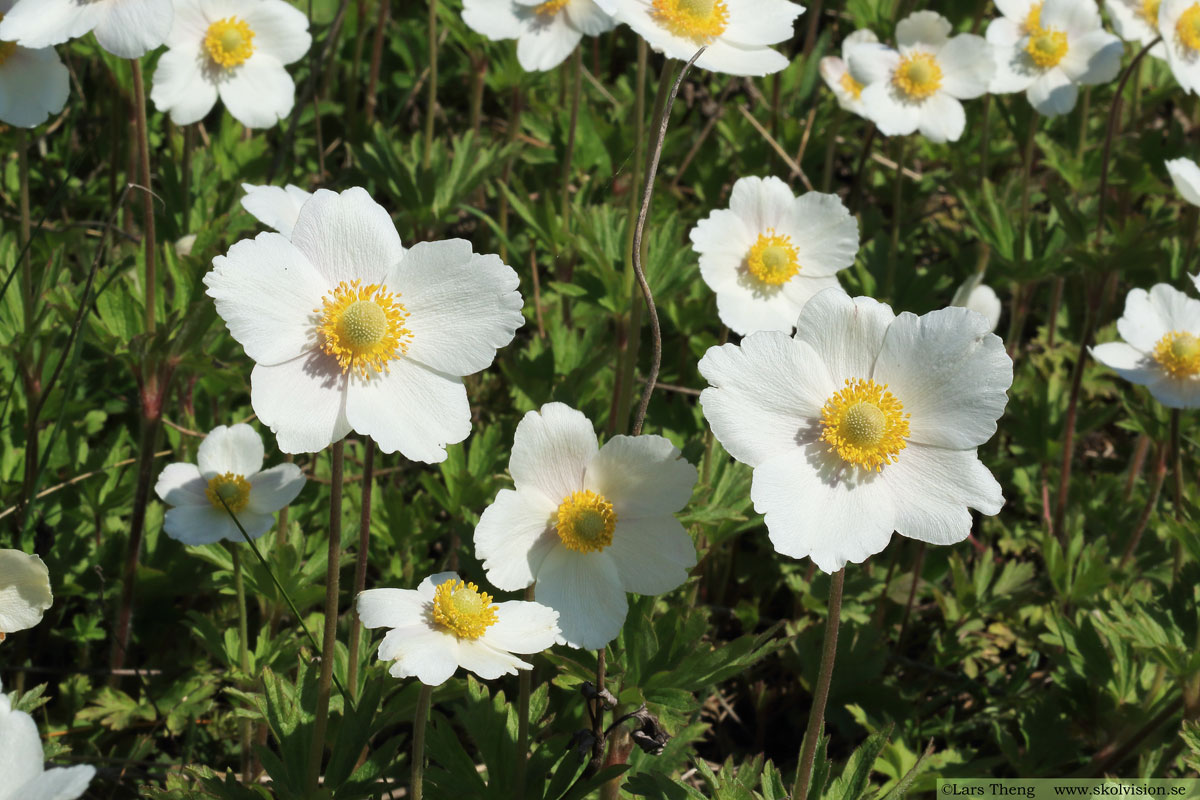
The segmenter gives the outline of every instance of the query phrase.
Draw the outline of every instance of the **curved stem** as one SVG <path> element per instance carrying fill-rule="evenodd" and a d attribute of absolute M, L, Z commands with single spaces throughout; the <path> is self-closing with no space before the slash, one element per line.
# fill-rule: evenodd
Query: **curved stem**
<path fill-rule="evenodd" d="M 832 575 L 831 579 L 827 621 L 824 635 L 822 655 L 813 701 L 794 786 L 791 795 L 792 800 L 807 800 L 817 745 L 822 733 L 825 708 L 828 697 L 836 651 L 845 573 L 843 568 Z"/>
<path fill-rule="evenodd" d="M 1168 442 L 1162 442 L 1158 447 L 1156 460 L 1151 478 L 1152 482 L 1149 495 L 1118 565 L 1118 569 L 1123 569 L 1132 558 L 1148 523 L 1149 519 L 1157 505 L 1165 479 L 1166 471 L 1166 457 L 1170 448 Z"/>
<path fill-rule="evenodd" d="M 433 687 L 422 684 L 414 717 L 413 748 L 411 770 L 410 797 L 414 800 L 421 800 L 423 795 L 423 785 L 425 738 L 426 725 L 430 707 Z"/>
<path fill-rule="evenodd" d="M 701 48 L 681 69 L 663 109 L 647 175 L 643 198 L 633 242 L 634 271 L 645 300 L 651 328 L 652 359 L 643 394 L 630 433 L 635 436 L 641 433 L 650 399 L 656 383 L 661 365 L 662 353 L 661 330 L 653 295 L 645 275 L 642 252 L 645 228 L 653 193 L 653 189 L 673 105 L 680 87 L 687 73 L 706 48 Z"/>
<path fill-rule="evenodd" d="M 364 444 L 360 524 L 359 532 L 353 601 L 365 588 L 370 535 L 370 522 L 373 486 L 375 448 L 374 441 L 368 437 Z M 361 622 L 358 614 L 352 614 L 350 625 L 348 670 L 347 683 L 351 692 L 358 696 L 357 680 L 358 676 Z"/>
<path fill-rule="evenodd" d="M 331 445 L 331 493 L 330 497 L 324 630 L 317 698 L 316 716 L 310 753 L 308 781 L 311 792 L 315 794 L 318 790 L 328 721 L 331 683 L 336 652 L 336 640 L 338 613 L 339 570 L 341 533 L 342 492 L 344 457 L 344 439 Z"/>

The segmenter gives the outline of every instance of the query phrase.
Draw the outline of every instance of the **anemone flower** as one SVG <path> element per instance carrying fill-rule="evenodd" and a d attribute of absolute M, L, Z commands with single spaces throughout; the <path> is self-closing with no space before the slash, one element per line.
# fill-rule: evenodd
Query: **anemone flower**
<path fill-rule="evenodd" d="M 74 800 L 85 792 L 96 771 L 93 766 L 85 765 L 45 769 L 42 741 L 33 718 L 28 713 L 13 709 L 10 698 L 0 692 L 0 776 L 0 800 Z"/>
<path fill-rule="evenodd" d="M 5 14 L 0 24 L 0 40 L 15 41 L 24 47 L 38 49 L 63 43 L 93 31 L 101 48 L 121 58 L 139 58 L 165 42 L 173 24 L 175 3 L 160 0 L 16 0 L 15 5 L 8 1 L 9 11 L 0 3 L 0 13 Z"/>
<path fill-rule="evenodd" d="M 527 71 L 546 71 L 558 66 L 575 50 L 584 35 L 598 36 L 611 30 L 616 22 L 592 0 L 464 0 L 463 19 L 470 28 L 494 41 L 516 39 L 518 63 Z"/>
<path fill-rule="evenodd" d="M 54 50 L 47 46 L 34 47 L 16 43 L 14 34 L 0 33 L 0 121 L 20 128 L 31 128 L 46 121 L 50 114 L 58 114 L 63 108 L 69 96 L 69 73 Z M 13 0 L 0 0 L 0 31 L 8 31 L 5 20 L 10 18 Z"/>
<path fill-rule="evenodd" d="M 15 549 L 0 549 L 0 642 L 4 641 L 7 634 L 31 628 L 40 622 L 46 610 L 51 607 L 53 599 L 47 567 L 37 555 L 30 555 Z"/>

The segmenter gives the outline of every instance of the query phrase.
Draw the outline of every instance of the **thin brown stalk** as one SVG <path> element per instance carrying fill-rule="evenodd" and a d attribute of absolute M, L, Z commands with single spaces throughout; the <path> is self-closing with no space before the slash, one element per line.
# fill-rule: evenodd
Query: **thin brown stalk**
<path fill-rule="evenodd" d="M 605 690 L 607 677 L 606 647 L 602 647 L 597 650 L 597 663 L 595 676 L 597 696 L 594 700 L 594 704 L 591 717 L 593 741 L 592 755 L 586 770 L 585 774 L 596 774 L 603 764 L 605 739 L 604 734 L 604 703 L 601 696 Z"/>
<path fill-rule="evenodd" d="M 379 81 L 384 37 L 388 24 L 390 12 L 390 0 L 377 0 L 378 6 L 376 25 L 372 42 L 372 47 L 364 109 L 365 121 L 365 126 L 369 127 L 375 121 L 378 99 L 377 89 Z"/>
<path fill-rule="evenodd" d="M 791 796 L 795 800 L 806 800 L 808 793 L 818 741 L 821 737 L 824 723 L 824 715 L 832 677 L 832 669 L 835 661 L 845 573 L 843 568 L 831 576 L 828 610 L 820 666 L 807 728 L 804 739 L 797 773 Z"/>
<path fill-rule="evenodd" d="M 438 80 L 438 53 L 437 0 L 428 0 L 428 18 L 429 80 L 427 88 L 427 99 L 424 132 L 423 169 L 429 170 L 431 166 L 437 102 Z"/>
<path fill-rule="evenodd" d="M 1167 455 L 1170 449 L 1169 444 L 1164 442 L 1157 446 L 1157 455 L 1152 474 L 1150 492 L 1125 549 L 1119 562 L 1119 569 L 1123 569 L 1132 558 L 1140 542 L 1149 520 L 1157 505 L 1165 479 Z"/>
<path fill-rule="evenodd" d="M 145 324 L 147 334 L 154 332 L 156 324 L 156 296 L 157 292 L 156 259 L 157 249 L 153 202 L 154 198 L 151 187 L 145 92 L 141 63 L 138 58 L 132 61 L 136 136 L 140 182 L 143 188 L 143 213 Z"/>
<path fill-rule="evenodd" d="M 1131 497 L 1138 478 L 1141 474 L 1151 441 L 1150 437 L 1143 433 L 1139 435 L 1130 461 L 1123 493 L 1123 500 L 1128 501 Z"/>
<path fill-rule="evenodd" d="M 370 529 L 375 451 L 374 441 L 366 436 L 363 446 L 363 464 L 358 549 L 357 547 L 354 590 L 352 602 L 365 588 L 370 539 Z M 347 682 L 349 691 L 357 697 L 357 686 L 361 625 L 358 614 L 352 614 L 350 624 L 348 672 Z"/>
<path fill-rule="evenodd" d="M 581 95 L 582 77 L 582 45 L 576 47 L 571 60 L 571 100 L 568 133 L 560 183 L 562 193 L 560 215 L 562 228 L 568 240 L 570 239 L 570 185 L 572 174 L 573 161 L 576 144 L 578 119 Z"/>

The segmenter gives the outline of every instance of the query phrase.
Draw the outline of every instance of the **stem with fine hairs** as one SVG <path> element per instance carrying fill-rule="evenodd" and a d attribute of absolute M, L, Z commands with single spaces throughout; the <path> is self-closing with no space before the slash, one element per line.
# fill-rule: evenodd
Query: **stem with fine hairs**
<path fill-rule="evenodd" d="M 437 101 L 438 79 L 437 0 L 428 0 L 428 17 L 429 79 L 427 89 L 427 95 L 426 116 L 424 130 L 423 168 L 428 170 L 431 166 L 433 142 Z"/>
<path fill-rule="evenodd" d="M 367 437 L 364 444 L 361 498 L 361 508 L 354 590 L 352 602 L 365 588 L 370 535 L 370 524 L 374 471 L 375 445 L 373 440 Z M 357 696 L 357 686 L 361 625 L 361 620 L 357 614 L 352 614 L 350 626 L 348 672 L 347 681 L 349 690 Z"/>
<path fill-rule="evenodd" d="M 425 738 L 426 725 L 430 707 L 433 688 L 422 683 L 414 717 L 413 750 L 411 768 L 410 797 L 414 800 L 421 800 L 423 796 L 423 785 Z"/>
<path fill-rule="evenodd" d="M 133 92 L 135 104 L 135 121 L 140 183 L 142 187 L 144 257 L 145 327 L 147 333 L 153 333 L 156 326 L 156 298 L 157 288 L 156 265 L 156 237 L 153 202 L 154 197 L 151 191 L 145 92 L 140 58 L 131 61 L 133 73 Z"/>
<path fill-rule="evenodd" d="M 821 661 L 806 733 L 804 739 L 797 773 L 791 796 L 792 800 L 806 800 L 811 779 L 817 744 L 822 735 L 825 708 L 828 697 L 836 651 L 845 573 L 844 567 L 831 576 L 828 610 Z"/>
<path fill-rule="evenodd" d="M 344 455 L 344 439 L 331 445 L 331 487 L 328 530 L 329 540 L 328 544 L 324 630 L 318 686 L 316 714 L 309 760 L 308 787 L 313 795 L 318 791 L 328 721 L 333 669 L 335 659 L 338 610 L 338 601 Z"/>

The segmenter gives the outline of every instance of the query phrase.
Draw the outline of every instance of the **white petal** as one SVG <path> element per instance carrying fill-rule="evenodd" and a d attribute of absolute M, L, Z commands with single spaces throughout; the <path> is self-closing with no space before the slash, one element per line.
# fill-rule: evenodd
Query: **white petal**
<path fill-rule="evenodd" d="M 6 794 L 13 800 L 24 800 L 24 796 L 19 796 L 14 792 L 42 774 L 44 755 L 40 737 L 35 723 L 30 715 L 24 712 L 11 710 L 8 698 L 0 695 L 0 742 L 4 743 L 0 750 L 0 774 L 4 775 L 5 787 L 0 792 Z"/>
<path fill-rule="evenodd" d="M 805 10 L 802 6 L 786 0 L 731 0 L 728 5 L 730 16 L 728 25 L 721 38 L 740 45 L 765 46 L 787 41 L 793 37 L 795 20 Z"/>
<path fill-rule="evenodd" d="M 827 277 L 853 265 L 859 246 L 858 224 L 837 195 L 808 192 L 794 202 L 786 229 L 796 248 L 802 277 Z"/>
<path fill-rule="evenodd" d="M 496 605 L 497 618 L 495 623 L 486 630 L 480 641 L 499 650 L 517 653 L 536 653 L 546 650 L 555 644 L 559 637 L 558 612 L 539 603 L 520 601 L 508 601 Z"/>
<path fill-rule="evenodd" d="M 1191 298 L 1167 284 L 1156 284 L 1149 292 L 1139 289 L 1131 290 L 1127 296 L 1125 310 L 1117 325 L 1122 338 L 1139 350 L 1149 353 L 1166 334 L 1173 331 L 1185 331 L 1200 335 L 1200 301 Z"/>
<path fill-rule="evenodd" d="M 463 20 L 470 28 L 494 41 L 517 38 L 523 29 L 514 9 L 513 0 L 464 0 L 462 15 Z"/>
<path fill-rule="evenodd" d="M 848 53 L 850 48 L 858 44 L 873 43 L 878 43 L 878 36 L 869 28 L 856 29 L 843 40 L 842 47 L 842 53 L 843 59 L 848 59 Z"/>
<path fill-rule="evenodd" d="M 1191 409 L 1200 407 L 1200 380 L 1195 377 L 1179 379 L 1164 374 L 1160 379 L 1148 386 L 1151 393 L 1158 402 L 1169 408 Z"/>
<path fill-rule="evenodd" d="M 824 289 L 839 286 L 836 277 L 808 278 L 798 274 L 781 287 L 767 287 L 750 275 L 742 260 L 731 266 L 728 261 L 723 262 L 715 257 L 706 256 L 701 260 L 702 272 L 710 286 L 719 282 L 720 288 L 716 289 L 717 294 L 718 316 L 722 322 L 739 335 L 746 336 L 761 331 L 792 332 L 803 307 L 807 300 Z M 729 273 L 731 280 L 713 277 L 720 273 Z M 719 272 L 715 264 L 722 264 Z"/>
<path fill-rule="evenodd" d="M 298 495 L 306 483 L 306 479 L 299 467 L 291 463 L 284 463 L 251 476 L 249 480 L 251 489 L 248 507 L 250 511 L 267 514 L 276 513 L 291 503 Z"/>
<path fill-rule="evenodd" d="M 483 640 L 460 639 L 458 643 L 457 661 L 463 668 L 486 680 L 493 680 L 507 674 L 516 674 L 519 669 L 532 669 L 532 665 L 517 657 L 492 647 Z"/>
<path fill-rule="evenodd" d="M 996 293 L 991 287 L 982 284 L 975 287 L 970 293 L 966 302 L 966 308 L 981 314 L 988 320 L 991 332 L 996 330 L 1002 311 L 1002 304 Z"/>
<path fill-rule="evenodd" d="M 772 457 L 795 449 L 814 419 L 819 419 L 823 403 L 837 388 L 818 356 L 810 346 L 780 333 L 762 332 L 746 337 L 740 346 L 731 344 L 710 348 L 699 363 L 699 370 L 713 387 L 703 391 L 700 400 L 704 415 L 721 445 L 739 461 L 755 466 Z"/>
<path fill-rule="evenodd" d="M 509 468 L 518 492 L 535 491 L 556 508 L 564 498 L 583 487 L 587 466 L 599 449 L 592 423 L 580 412 L 561 403 L 548 403 L 538 410 L 526 413 L 516 429 Z"/>
<path fill-rule="evenodd" d="M 474 532 L 475 555 L 483 564 L 489 582 L 500 590 L 513 591 L 529 586 L 546 556 L 559 540 L 553 529 L 556 506 L 537 492 L 519 492 L 505 489 L 499 492 L 494 502 L 484 510 Z"/>
<path fill-rule="evenodd" d="M 517 274 L 496 256 L 474 254 L 468 241 L 455 239 L 414 245 L 409 249 L 400 263 L 393 267 L 387 282 L 389 288 L 400 293 L 399 300 L 410 313 L 405 325 L 412 333 L 408 351 L 409 357 L 440 371 L 457 376 L 469 375 L 487 368 L 494 361 L 497 349 L 508 345 L 524 322 Z"/>
<path fill-rule="evenodd" d="M 184 46 L 170 49 L 159 58 L 153 77 L 150 98 L 161 112 L 169 112 L 172 121 L 179 125 L 187 125 L 203 119 L 217 103 L 218 95 L 216 84 L 206 79 L 202 70 L 202 63 L 193 47 Z"/>
<path fill-rule="evenodd" d="M 1040 5 L 1040 0 L 995 0 L 995 4 L 997 8 L 1006 18 L 1023 24 L 1028 18 L 1030 13 L 1035 5 Z"/>
<path fill-rule="evenodd" d="M 606 13 L 592 0 L 571 0 L 564 8 L 568 21 L 574 28 L 589 36 L 598 36 L 611 30 L 616 26 L 616 21 Z"/>
<path fill-rule="evenodd" d="M 234 542 L 244 541 L 240 531 L 224 509 L 217 509 L 210 504 L 180 506 L 169 509 L 164 517 L 163 530 L 172 538 L 184 544 L 193 546 L 213 543 L 223 540 Z M 250 538 L 259 538 L 273 527 L 275 520 L 272 515 L 256 513 L 247 509 L 236 513 L 237 519 Z"/>
<path fill-rule="evenodd" d="M 385 637 L 394 661 L 388 673 L 397 678 L 414 677 L 429 686 L 437 686 L 449 679 L 459 667 L 459 648 L 457 640 L 453 635 L 426 628 L 415 627 L 403 630 L 403 636 L 396 636 L 402 631 L 394 631 Z M 381 643 L 381 658 L 384 647 Z"/>
<path fill-rule="evenodd" d="M 1181 196 L 1189 203 L 1200 206 L 1200 168 L 1195 161 L 1187 158 L 1179 158 L 1166 161 L 1166 166 L 1175 187 Z"/>
<path fill-rule="evenodd" d="M 432 574 L 421 581 L 416 591 L 428 601 L 432 601 L 436 595 L 436 587 L 448 581 L 457 581 L 461 579 L 456 572 L 450 571 L 446 571 L 440 573 Z"/>
<path fill-rule="evenodd" d="M 819 408 L 833 391 L 840 389 L 846 379 L 855 378 L 866 379 L 872 375 L 877 357 L 882 349 L 885 335 L 895 316 L 887 305 L 866 297 L 851 298 L 842 291 L 830 289 L 820 293 L 807 303 L 798 321 L 796 339 L 808 343 L 828 370 L 832 385 L 825 383 L 815 388 L 813 396 Z M 820 416 L 819 412 L 808 416 Z"/>
<path fill-rule="evenodd" d="M 696 563 L 695 545 L 686 530 L 674 517 L 667 516 L 625 520 L 619 516 L 611 546 L 605 550 L 615 563 L 625 591 L 646 595 L 665 594 L 683 584 L 688 576 L 688 572 Z"/>
<path fill-rule="evenodd" d="M 1097 29 L 1074 39 L 1069 44 L 1069 49 L 1060 65 L 1063 71 L 1075 82 L 1082 85 L 1094 85 L 1111 82 L 1120 72 L 1124 46 L 1119 38 L 1103 30 Z"/>
<path fill-rule="evenodd" d="M 1100 28 L 1101 22 L 1100 13 L 1095 0 L 1045 0 L 1042 5 L 1040 16 L 1040 23 L 1043 27 L 1066 31 L 1069 35 L 1083 33 Z"/>
<path fill-rule="evenodd" d="M 880 132 L 887 136 L 899 136 L 911 134 L 916 131 L 921 120 L 920 105 L 908 102 L 904 99 L 889 80 L 867 85 L 862 94 L 863 104 L 867 117 L 875 123 Z M 852 59 L 852 73 L 856 62 Z"/>
<path fill-rule="evenodd" d="M 699 475 L 695 467 L 682 458 L 681 452 L 666 438 L 653 435 L 630 436 L 616 435 L 602 447 L 587 467 L 584 483 L 585 487 L 602 495 L 612 502 L 619 520 L 668 515 L 681 510 L 689 501 Z"/>
<path fill-rule="evenodd" d="M 731 257 L 739 262 L 753 245 L 757 237 L 757 231 L 752 231 L 748 221 L 743 220 L 736 212 L 730 209 L 720 209 L 714 211 L 694 227 L 689 235 L 694 250 L 702 255 L 717 255 Z M 736 186 L 746 179 L 742 178 L 735 186 L 736 192 Z"/>
<path fill-rule="evenodd" d="M 425 619 L 427 602 L 417 591 L 391 588 L 370 589 L 359 593 L 355 602 L 355 609 L 363 625 L 368 628 L 388 627 L 397 629 L 422 624 Z"/>
<path fill-rule="evenodd" d="M 79 3 L 75 0 L 20 0 L 5 13 L 0 26 L 0 41 L 16 42 L 23 47 L 35 49 L 57 45 L 82 36 L 91 30 L 108 9 L 106 3 Z"/>
<path fill-rule="evenodd" d="M 1115 370 L 1121 377 L 1135 384 L 1149 386 L 1160 381 L 1166 373 L 1153 359 L 1125 342 L 1112 342 L 1095 346 L 1091 350 L 1093 357 L 1099 362 Z"/>
<path fill-rule="evenodd" d="M 312 194 L 290 184 L 286 188 L 273 186 L 255 186 L 248 184 L 241 184 L 246 194 L 241 200 L 241 204 L 245 210 L 261 222 L 277 231 L 286 237 L 290 237 L 302 206 Z"/>
<path fill-rule="evenodd" d="M 241 344 L 249 357 L 259 364 L 278 364 L 299 357 L 317 347 L 315 308 L 320 308 L 324 294 L 329 290 L 328 285 L 309 261 L 281 234 L 263 232 L 253 239 L 243 239 L 232 246 L 227 255 L 213 258 L 213 269 L 203 278 L 209 296 L 215 299 L 217 311 L 224 320 L 233 338 Z"/>
<path fill-rule="evenodd" d="M 171 31 L 174 15 L 173 5 L 159 0 L 122 0 L 108 3 L 106 12 L 98 21 L 93 32 L 102 48 L 121 58 L 139 58 L 149 51 L 161 46 L 166 40 Z"/>
<path fill-rule="evenodd" d="M 973 448 L 986 442 L 996 431 L 996 420 L 1003 414 L 1012 380 L 1012 363 L 1000 338 L 990 332 L 988 321 L 981 315 L 963 308 L 946 308 L 919 317 L 907 312 L 897 317 L 888 332 L 873 374 L 875 382 L 889 385 L 889 391 L 904 405 L 904 411 L 910 414 L 910 441 L 958 449 Z"/>
<path fill-rule="evenodd" d="M 756 511 L 764 514 L 770 540 L 779 553 L 797 558 L 809 556 L 818 567 L 829 574 L 838 570 L 848 562 L 859 563 L 886 547 L 895 525 L 895 514 L 891 492 L 878 474 L 848 467 L 835 455 L 830 455 L 821 445 L 811 445 L 771 459 L 754 469 L 751 494 Z"/>
<path fill-rule="evenodd" d="M 922 135 L 933 142 L 957 141 L 961 136 L 965 127 L 965 112 L 961 102 L 947 93 L 939 92 L 926 100 L 920 107 L 918 126 Z"/>
<path fill-rule="evenodd" d="M 338 194 L 327 190 L 318 190 L 302 208 L 291 237 L 293 242 L 332 286 L 359 279 L 365 284 L 382 283 L 392 267 L 399 263 L 404 254 L 399 235 L 387 211 L 372 199 L 364 189 L 355 187 Z"/>
<path fill-rule="evenodd" d="M 38 775 L 31 781 L 20 786 L 18 794 L 22 800 L 74 800 L 84 794 L 95 774 L 95 768 L 89 765 L 78 765 L 76 766 L 50 769 Z"/>
<path fill-rule="evenodd" d="M 1026 50 L 1019 45 L 1008 47 L 995 47 L 996 70 L 988 89 L 993 93 L 1010 93 L 1027 90 L 1043 73 L 1032 61 Z"/>
<path fill-rule="evenodd" d="M 437 464 L 446 458 L 445 446 L 463 441 L 471 432 L 471 414 L 465 388 L 459 377 L 438 372 L 403 356 L 392 362 L 388 373 L 376 373 L 367 381 L 353 375 L 347 395 L 346 416 L 354 430 L 373 439 L 384 453 L 400 452 L 410 460 Z"/>
<path fill-rule="evenodd" d="M 166 466 L 160 474 L 155 486 L 155 493 L 163 502 L 173 506 L 205 504 L 210 503 L 205 494 L 208 483 L 201 475 L 199 469 L 195 464 L 181 463 L 173 463 Z"/>
<path fill-rule="evenodd" d="M 45 611 L 51 607 L 53 599 L 47 567 L 39 557 L 13 549 L 0 549 L 0 633 L 10 633 L 31 628 L 40 622 Z M 8 742 L 3 736 L 0 740 L 7 748 Z M 39 752 L 38 765 L 41 761 Z"/>
<path fill-rule="evenodd" d="M 30 128 L 45 122 L 49 115 L 59 113 L 63 108 L 69 95 L 69 73 L 52 48 L 32 49 L 16 46 L 0 68 L 0 120 L 13 126 Z"/>
<path fill-rule="evenodd" d="M 562 63 L 574 51 L 582 38 L 582 33 L 569 25 L 565 14 L 559 13 L 547 19 L 537 19 L 526 23 L 518 39 L 517 54 L 521 67 L 527 71 L 544 71 L 552 69 Z"/>
<path fill-rule="evenodd" d="M 847 65 L 852 76 L 856 81 L 865 86 L 889 81 L 900 60 L 899 52 L 881 43 L 863 43 L 852 48 L 848 54 Z"/>
<path fill-rule="evenodd" d="M 536 576 L 535 600 L 558 611 L 562 637 L 570 646 L 591 649 L 602 648 L 619 634 L 628 610 L 626 597 L 615 562 L 606 552 L 582 554 L 574 552 L 563 546 L 557 546 L 550 552 Z"/>
<path fill-rule="evenodd" d="M 935 46 L 940 45 L 948 39 L 952 30 L 952 26 L 948 19 L 933 11 L 916 11 L 897 23 L 895 34 L 898 45 L 904 48 L 919 44 Z"/>
<path fill-rule="evenodd" d="M 244 7 L 241 14 L 255 34 L 254 47 L 271 56 L 281 64 L 290 64 L 302 58 L 308 51 L 312 41 L 308 28 L 308 19 L 305 13 L 282 0 L 262 0 Z"/>
<path fill-rule="evenodd" d="M 240 423 L 232 426 L 219 426 L 211 431 L 203 440 L 197 451 L 197 462 L 202 476 L 207 480 L 225 473 L 232 473 L 236 475 L 249 476 L 261 470 L 264 457 L 264 446 L 260 435 L 248 424 Z"/>
<path fill-rule="evenodd" d="M 996 70 L 996 60 L 992 45 L 984 38 L 969 34 L 961 34 L 950 39 L 937 53 L 937 59 L 944 72 L 943 91 L 958 99 L 970 99 L 979 97 L 987 92 L 988 86 Z"/>
<path fill-rule="evenodd" d="M 970 533 L 971 519 L 968 506 L 988 515 L 998 514 L 1003 504 L 1001 487 L 973 450 L 950 450 L 912 443 L 900 453 L 895 463 L 889 464 L 882 469 L 881 476 L 891 490 L 896 512 L 896 533 L 933 544 L 945 545 L 961 541 Z"/>
<path fill-rule="evenodd" d="M 718 39 L 710 45 L 696 62 L 698 68 L 740 76 L 756 76 L 761 77 L 781 71 L 789 65 L 789 59 L 781 53 L 767 47 L 753 46 L 740 46 L 722 39 Z M 692 52 L 680 59 L 690 59 L 699 48 L 693 45 Z"/>
<path fill-rule="evenodd" d="M 276 435 L 279 448 L 286 453 L 318 452 L 349 433 L 352 427 L 346 417 L 346 380 L 335 362 L 323 354 L 315 353 L 274 365 L 255 365 L 251 377 L 251 396 L 252 406 L 260 421 Z"/>
<path fill-rule="evenodd" d="M 285 67 L 271 55 L 257 52 L 243 64 L 233 70 L 231 75 L 217 84 L 219 96 L 232 116 L 248 128 L 267 128 L 272 127 L 291 113 L 295 99 L 295 84 Z"/>
<path fill-rule="evenodd" d="M 734 184 L 730 198 L 729 207 L 744 223 L 747 229 L 755 234 L 764 233 L 769 229 L 782 227 L 790 218 L 796 197 L 786 183 L 777 177 L 770 176 L 765 178 L 751 177 L 741 178 Z"/>
<path fill-rule="evenodd" d="M 997 47 L 1008 47 L 1013 45 L 1023 36 L 1022 27 L 1020 23 L 1006 17 L 1000 17 L 994 19 L 990 22 L 986 32 L 987 41 Z"/>

